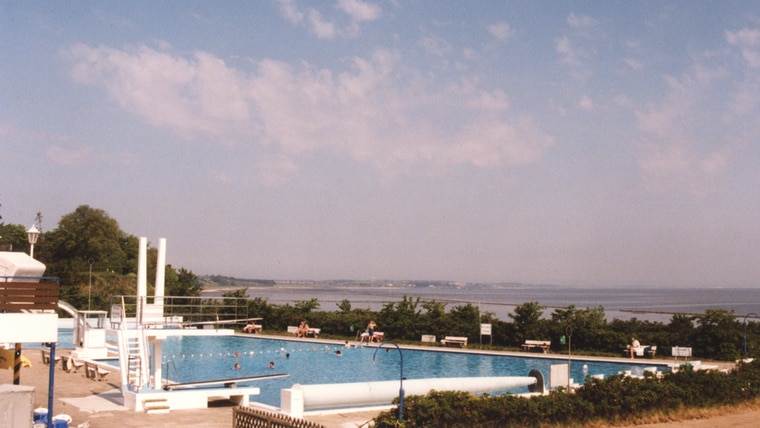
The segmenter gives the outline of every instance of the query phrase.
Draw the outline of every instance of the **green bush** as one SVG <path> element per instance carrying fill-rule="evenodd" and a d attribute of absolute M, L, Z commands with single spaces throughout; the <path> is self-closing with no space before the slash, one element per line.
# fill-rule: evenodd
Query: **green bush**
<path fill-rule="evenodd" d="M 760 363 L 742 364 L 728 374 L 717 371 L 696 371 L 686 368 L 659 378 L 649 375 L 642 379 L 622 376 L 612 376 L 603 380 L 589 380 L 574 393 L 568 393 L 561 388 L 546 395 L 528 398 L 506 395 L 492 397 L 486 394 L 480 397 L 462 391 L 432 391 L 424 396 L 411 396 L 404 399 L 403 423 L 397 422 L 398 408 L 383 413 L 374 420 L 377 427 L 512 427 L 581 426 L 598 421 L 609 423 L 633 420 L 655 414 L 667 414 L 683 408 L 705 408 L 726 405 L 734 405 L 760 398 Z"/>

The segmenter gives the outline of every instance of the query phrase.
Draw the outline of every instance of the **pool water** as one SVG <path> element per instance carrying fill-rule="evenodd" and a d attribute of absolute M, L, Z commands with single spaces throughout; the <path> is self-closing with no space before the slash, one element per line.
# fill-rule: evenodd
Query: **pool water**
<path fill-rule="evenodd" d="M 56 345 L 57 349 L 74 349 L 73 328 L 58 328 L 58 340 Z M 35 349 L 43 348 L 43 345 L 39 343 L 28 343 L 24 344 L 24 348 L 28 348 Z"/>
<path fill-rule="evenodd" d="M 250 400 L 280 407 L 280 390 L 298 384 L 343 383 L 388 380 L 398 380 L 400 376 L 400 364 L 399 351 L 391 345 L 386 345 L 375 353 L 375 347 L 357 347 L 345 348 L 340 345 L 298 341 L 237 337 L 186 336 L 168 338 L 163 345 L 164 377 L 179 383 L 287 373 L 289 377 L 252 381 L 238 384 L 242 386 L 258 386 L 261 390 L 260 396 L 252 396 Z M 541 370 L 548 384 L 551 365 L 567 363 L 567 359 L 552 359 L 403 349 L 403 375 L 407 379 L 450 377 L 525 376 L 533 369 Z M 626 370 L 639 375 L 643 374 L 644 368 L 652 365 L 587 361 L 573 361 L 571 365 L 571 378 L 581 384 L 586 374 L 602 374 L 606 377 Z M 527 393 L 527 387 L 502 392 Z M 268 368 L 270 361 L 274 363 L 275 369 Z M 239 362 L 240 370 L 232 369 Z"/>

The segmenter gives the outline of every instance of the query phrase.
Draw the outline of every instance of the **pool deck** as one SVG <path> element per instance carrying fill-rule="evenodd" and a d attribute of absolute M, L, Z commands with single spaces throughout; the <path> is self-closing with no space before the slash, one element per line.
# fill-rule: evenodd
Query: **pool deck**
<path fill-rule="evenodd" d="M 232 426 L 232 410 L 235 406 L 231 401 L 222 399 L 210 402 L 208 409 L 174 410 L 167 414 L 148 414 L 130 410 L 124 407 L 120 389 L 120 377 L 113 373 L 104 381 L 94 381 L 85 377 L 82 370 L 78 373 L 65 373 L 58 362 L 56 369 L 53 415 L 64 413 L 73 417 L 72 428 L 89 420 L 91 428 L 106 427 L 143 427 L 156 425 L 169 428 L 194 426 L 228 428 Z M 32 362 L 32 367 L 21 369 L 21 384 L 35 387 L 34 407 L 47 407 L 48 398 L 49 366 L 42 364 L 39 349 L 25 348 L 22 353 Z M 355 412 L 335 411 L 307 412 L 305 418 L 328 427 L 351 427 L 362 426 L 375 417 L 383 408 L 376 407 Z M 480 354 L 542 358 L 567 359 L 567 355 L 458 349 L 425 346 L 403 345 L 404 349 L 419 349 L 433 351 L 475 353 Z M 673 363 L 673 358 L 665 359 L 635 359 L 637 365 L 663 366 Z M 603 361 L 620 363 L 631 362 L 628 358 L 597 358 L 578 355 L 572 360 Z M 13 370 L 0 370 L 0 384 L 12 384 Z M 345 341 L 320 339 L 316 341 L 328 344 L 342 345 Z M 274 339 L 287 339 L 281 336 L 256 335 L 255 337 Z M 314 339 L 293 339 L 297 341 L 314 342 Z M 68 350 L 59 350 L 58 354 L 68 354 Z M 248 334 L 236 334 L 245 337 L 253 337 Z"/>

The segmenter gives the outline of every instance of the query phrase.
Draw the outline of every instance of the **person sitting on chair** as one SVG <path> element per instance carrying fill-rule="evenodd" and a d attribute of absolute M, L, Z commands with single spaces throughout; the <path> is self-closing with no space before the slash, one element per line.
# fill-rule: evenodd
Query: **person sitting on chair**
<path fill-rule="evenodd" d="M 296 333 L 297 338 L 298 337 L 306 337 L 309 331 L 309 327 L 307 322 L 305 321 L 306 320 L 302 321 Z"/>
<path fill-rule="evenodd" d="M 634 359 L 635 356 L 637 351 L 640 347 L 640 343 L 636 338 L 632 338 L 632 342 L 630 346 L 629 345 L 630 355 L 631 359 Z"/>
<path fill-rule="evenodd" d="M 243 328 L 243 332 L 248 333 L 256 333 L 261 331 L 263 326 L 250 323 Z"/>

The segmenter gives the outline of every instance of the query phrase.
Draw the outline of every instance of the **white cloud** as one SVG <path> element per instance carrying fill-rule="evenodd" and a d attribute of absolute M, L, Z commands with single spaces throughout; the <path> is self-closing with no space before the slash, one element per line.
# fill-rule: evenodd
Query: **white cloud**
<path fill-rule="evenodd" d="M 45 153 L 48 158 L 55 163 L 63 165 L 72 166 L 82 165 L 91 163 L 94 158 L 93 150 L 92 147 L 88 146 L 76 149 L 69 149 L 55 145 L 46 148 Z"/>
<path fill-rule="evenodd" d="M 321 15 L 318 11 L 314 9 L 310 9 L 308 12 L 308 18 L 312 32 L 320 38 L 328 39 L 333 38 L 336 34 L 335 24 L 324 20 Z"/>
<path fill-rule="evenodd" d="M 555 40 L 555 49 L 560 55 L 564 63 L 573 65 L 577 65 L 579 62 L 570 40 L 568 36 L 563 36 Z"/>
<path fill-rule="evenodd" d="M 299 24 L 303 19 L 303 13 L 299 11 L 295 3 L 291 0 L 280 0 L 280 11 L 287 21 L 293 24 Z"/>
<path fill-rule="evenodd" d="M 338 0 L 334 9 L 348 16 L 348 23 L 341 27 L 336 23 L 339 17 L 329 18 L 324 17 L 323 13 L 314 8 L 309 8 L 304 12 L 300 10 L 293 0 L 280 0 L 280 11 L 287 21 L 295 25 L 305 24 L 312 33 L 321 39 L 332 39 L 339 36 L 348 37 L 356 35 L 360 29 L 360 23 L 378 20 L 381 14 L 381 9 L 378 5 L 358 0 Z"/>
<path fill-rule="evenodd" d="M 443 39 L 438 37 L 428 36 L 429 37 L 424 37 L 418 42 L 421 47 L 428 53 L 435 56 L 445 56 L 452 51 L 452 47 L 447 41 Z"/>
<path fill-rule="evenodd" d="M 350 16 L 354 21 L 373 21 L 379 18 L 381 11 L 380 7 L 378 5 L 358 0 L 339 0 L 337 5 L 339 10 L 341 10 Z"/>
<path fill-rule="evenodd" d="M 593 110 L 594 106 L 593 100 L 589 97 L 587 95 L 583 95 L 579 100 L 578 103 L 578 107 L 584 110 L 588 111 Z"/>
<path fill-rule="evenodd" d="M 503 42 L 510 38 L 514 35 L 514 31 L 510 27 L 508 23 L 503 22 L 494 24 L 488 26 L 488 30 L 491 35 L 498 40 Z"/>
<path fill-rule="evenodd" d="M 744 28 L 734 32 L 730 31 L 726 31 L 725 34 L 726 41 L 730 44 L 739 46 L 741 50 L 743 58 L 750 67 L 755 68 L 760 68 L 760 29 L 752 29 Z"/>
<path fill-rule="evenodd" d="M 629 58 L 625 58 L 623 61 L 630 69 L 635 70 L 640 70 L 643 68 L 643 64 L 640 62 L 636 60 Z"/>
<path fill-rule="evenodd" d="M 589 63 L 590 59 L 589 55 L 584 48 L 577 46 L 568 36 L 564 35 L 555 40 L 555 49 L 560 58 L 560 62 L 567 66 L 570 74 L 573 78 L 579 81 L 586 81 L 592 74 Z"/>
<path fill-rule="evenodd" d="M 567 23 L 571 28 L 576 29 L 583 29 L 595 26 L 597 25 L 597 21 L 591 17 L 584 15 L 579 15 L 571 12 L 567 19 Z"/>
<path fill-rule="evenodd" d="M 728 43 L 738 45 L 756 46 L 760 46 L 760 29 L 752 29 L 744 28 L 735 32 L 729 31 L 725 31 L 725 36 Z"/>
<path fill-rule="evenodd" d="M 260 60 L 254 73 L 247 74 L 233 68 L 207 52 L 196 52 L 187 58 L 143 47 L 123 49 L 74 45 L 68 51 L 73 78 L 80 83 L 102 86 L 123 109 L 153 125 L 166 128 L 183 137 L 225 143 L 271 145 L 281 157 L 265 174 L 276 182 L 279 178 L 272 168 L 295 173 L 299 157 L 320 150 L 330 150 L 375 166 L 378 171 L 396 171 L 410 166 L 470 164 L 481 167 L 527 164 L 538 161 L 553 143 L 530 116 L 512 112 L 505 92 L 480 87 L 477 81 L 455 82 L 440 81 L 402 66 L 397 53 L 378 49 L 370 57 L 353 57 L 347 70 L 334 71 L 303 64 L 298 67 L 274 60 Z"/>
<path fill-rule="evenodd" d="M 664 192 L 685 190 L 695 195 L 699 196 L 716 191 L 716 181 L 726 170 L 730 162 L 733 151 L 730 132 L 723 133 L 720 142 L 711 137 L 717 123 L 706 123 L 702 118 L 702 105 L 716 101 L 710 101 L 713 80 L 704 76 L 722 76 L 719 72 L 707 73 L 696 65 L 692 71 L 677 78 L 670 76 L 666 78 L 669 93 L 660 105 L 651 107 L 646 111 L 637 113 L 638 128 L 643 134 L 638 144 L 643 154 L 638 163 L 650 188 Z"/>

